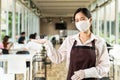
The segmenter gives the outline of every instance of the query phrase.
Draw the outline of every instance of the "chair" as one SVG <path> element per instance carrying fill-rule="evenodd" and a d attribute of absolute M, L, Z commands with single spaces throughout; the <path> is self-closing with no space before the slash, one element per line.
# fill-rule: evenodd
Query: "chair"
<path fill-rule="evenodd" d="M 24 80 L 28 79 L 26 77 L 26 71 L 30 69 L 26 69 L 26 62 L 25 58 L 21 57 L 23 56 L 17 55 L 11 55 L 8 60 L 8 68 L 7 66 L 8 70 L 7 68 L 8 72 L 9 75 L 9 73 L 16 74 L 24 74 Z"/>
<path fill-rule="evenodd" d="M 4 71 L 2 67 L 0 67 L 0 75 L 4 73 Z"/>
<path fill-rule="evenodd" d="M 14 74 L 1 74 L 0 76 L 0 80 L 15 80 Z"/>
<path fill-rule="evenodd" d="M 6 49 L 2 49 L 2 53 L 5 54 L 9 54 L 9 51 Z"/>
<path fill-rule="evenodd" d="M 0 80 L 14 80 L 14 75 L 12 74 L 4 74 L 4 72 L 3 68 L 0 67 Z"/>

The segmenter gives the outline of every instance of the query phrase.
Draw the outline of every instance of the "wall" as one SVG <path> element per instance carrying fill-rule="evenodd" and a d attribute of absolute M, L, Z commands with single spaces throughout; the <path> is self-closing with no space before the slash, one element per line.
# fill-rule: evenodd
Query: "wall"
<path fill-rule="evenodd" d="M 45 34 L 46 35 L 53 35 L 61 33 L 60 32 L 59 30 L 55 30 L 55 23 L 56 23 L 60 22 L 60 18 L 51 18 L 52 23 L 49 23 L 46 18 L 41 18 L 40 21 L 41 25 L 40 23 L 40 33 L 41 35 Z M 63 19 L 67 24 L 67 30 L 76 30 L 75 25 L 74 27 L 74 23 L 71 23 L 71 18 L 63 18 Z"/>
<path fill-rule="evenodd" d="M 0 35 L 1 33 L 1 0 L 0 1 Z M 1 34 L 0 36 L 0 42 L 1 40 Z"/>

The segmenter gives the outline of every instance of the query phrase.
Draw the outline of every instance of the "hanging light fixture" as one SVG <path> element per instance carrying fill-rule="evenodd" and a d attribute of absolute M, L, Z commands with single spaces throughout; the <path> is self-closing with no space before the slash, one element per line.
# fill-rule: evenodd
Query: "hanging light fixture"
<path fill-rule="evenodd" d="M 48 18 L 47 21 L 48 23 L 52 23 L 52 18 Z"/>
<path fill-rule="evenodd" d="M 64 21 L 62 17 L 60 17 L 60 22 L 63 23 L 64 23 Z"/>
<path fill-rule="evenodd" d="M 36 15 L 40 16 L 41 15 L 41 11 L 37 8 L 35 11 Z"/>

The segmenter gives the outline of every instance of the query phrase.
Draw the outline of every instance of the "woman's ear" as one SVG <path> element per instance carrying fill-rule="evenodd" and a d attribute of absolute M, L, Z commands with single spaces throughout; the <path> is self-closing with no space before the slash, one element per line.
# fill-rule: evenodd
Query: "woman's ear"
<path fill-rule="evenodd" d="M 89 21 L 91 25 L 92 23 L 92 18 L 89 18 Z"/>
<path fill-rule="evenodd" d="M 92 18 L 91 17 L 89 21 L 90 21 L 91 24 L 92 22 Z"/>

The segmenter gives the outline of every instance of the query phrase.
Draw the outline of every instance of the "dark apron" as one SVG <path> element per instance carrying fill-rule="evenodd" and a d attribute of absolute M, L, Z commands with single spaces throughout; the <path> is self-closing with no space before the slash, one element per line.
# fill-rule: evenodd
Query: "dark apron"
<path fill-rule="evenodd" d="M 95 47 L 95 42 L 93 39 L 92 43 L 92 47 L 88 46 L 76 46 L 77 42 L 78 41 L 74 41 L 74 43 L 71 50 L 70 57 L 69 71 L 68 72 L 67 80 L 71 80 L 71 78 L 74 74 L 75 71 L 82 70 L 83 68 L 83 70 L 88 68 L 95 67 L 96 60 Z M 81 79 L 84 80 L 98 80 L 95 78 L 83 78 L 85 79 Z"/>

